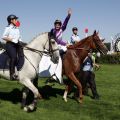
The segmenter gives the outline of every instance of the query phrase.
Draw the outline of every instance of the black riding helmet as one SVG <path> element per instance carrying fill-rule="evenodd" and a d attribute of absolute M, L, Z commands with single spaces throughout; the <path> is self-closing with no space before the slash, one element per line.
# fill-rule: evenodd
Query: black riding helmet
<path fill-rule="evenodd" d="M 59 24 L 61 27 L 62 23 L 61 20 L 56 20 L 54 23 L 54 25 Z"/>
<path fill-rule="evenodd" d="M 77 27 L 73 27 L 72 30 L 72 31 L 77 30 L 78 32 L 78 28 Z"/>
<path fill-rule="evenodd" d="M 7 19 L 9 25 L 11 22 L 12 21 L 10 20 L 17 19 L 19 18 L 15 15 L 12 14 L 8 16 Z"/>

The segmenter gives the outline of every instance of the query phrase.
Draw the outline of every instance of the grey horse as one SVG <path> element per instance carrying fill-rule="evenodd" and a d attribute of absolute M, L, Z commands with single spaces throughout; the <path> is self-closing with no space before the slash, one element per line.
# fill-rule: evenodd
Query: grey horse
<path fill-rule="evenodd" d="M 30 105 L 26 106 L 24 105 L 26 104 L 22 104 L 22 108 L 26 111 L 31 110 L 31 111 L 35 109 L 36 108 L 38 99 L 42 98 L 38 90 L 33 83 L 33 81 L 36 77 L 38 75 L 39 65 L 40 62 L 42 57 L 43 53 L 51 56 L 51 59 L 52 61 L 57 63 L 59 58 L 59 52 L 58 47 L 56 41 L 52 38 L 49 37 L 49 33 L 45 32 L 47 33 L 44 33 L 40 34 L 36 37 L 29 43 L 25 46 L 23 47 L 24 55 L 24 63 L 21 70 L 19 72 L 18 70 L 19 82 L 20 83 L 26 87 L 24 88 L 31 90 L 34 95 L 34 99 L 32 103 Z M 10 79 L 9 70 L 10 69 L 1 69 L 0 67 L 0 75 L 9 80 Z M 23 101 L 27 98 L 26 89 L 24 89 L 23 92 Z M 4 51 L 0 53 L 0 57 L 1 55 Z M 4 61 L 3 58 L 2 56 L 2 61 Z M 2 64 L 1 62 L 0 65 Z M 7 64 L 6 65 L 7 67 Z"/>

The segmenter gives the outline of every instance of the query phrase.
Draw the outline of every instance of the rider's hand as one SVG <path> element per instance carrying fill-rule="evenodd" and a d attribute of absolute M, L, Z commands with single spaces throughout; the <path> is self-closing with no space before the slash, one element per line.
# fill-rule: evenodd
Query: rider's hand
<path fill-rule="evenodd" d="M 70 7 L 68 10 L 68 15 L 71 15 L 72 13 L 72 9 Z"/>
<path fill-rule="evenodd" d="M 66 47 L 69 48 L 70 46 L 70 44 L 66 44 Z"/>
<path fill-rule="evenodd" d="M 77 41 L 75 41 L 75 44 L 79 42 Z"/>
<path fill-rule="evenodd" d="M 96 68 L 99 69 L 100 67 L 100 65 L 96 64 Z"/>

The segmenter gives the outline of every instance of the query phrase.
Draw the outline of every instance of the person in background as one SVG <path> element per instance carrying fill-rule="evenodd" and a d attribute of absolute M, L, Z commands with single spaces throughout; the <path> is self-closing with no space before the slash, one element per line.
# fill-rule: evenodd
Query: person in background
<path fill-rule="evenodd" d="M 72 34 L 70 43 L 73 44 L 74 44 L 80 41 L 80 38 L 78 34 L 78 28 L 77 27 L 73 27 L 72 30 L 73 34 Z"/>
<path fill-rule="evenodd" d="M 93 52 L 92 55 L 93 66 L 96 68 L 97 68 L 101 67 L 96 63 L 96 58 L 97 56 L 95 52 Z"/>
<path fill-rule="evenodd" d="M 88 94 L 88 84 L 91 89 L 93 96 L 94 99 L 99 99 L 99 97 L 96 86 L 95 79 L 95 75 L 93 71 L 93 67 L 95 66 L 95 67 L 99 68 L 99 65 L 95 63 L 95 59 L 92 59 L 92 52 L 89 52 L 87 57 L 84 59 L 83 64 L 82 70 L 83 72 L 82 71 L 83 75 L 82 83 L 83 87 L 83 92 L 84 94 Z"/>
<path fill-rule="evenodd" d="M 11 80 L 15 80 L 19 77 L 15 74 L 15 68 L 17 57 L 18 45 L 19 41 L 22 41 L 21 38 L 20 32 L 18 27 L 20 26 L 20 22 L 18 21 L 18 17 L 15 15 L 12 14 L 7 17 L 8 26 L 6 27 L 2 37 L 2 39 L 6 41 L 6 50 L 8 55 L 10 59 L 10 78 Z"/>

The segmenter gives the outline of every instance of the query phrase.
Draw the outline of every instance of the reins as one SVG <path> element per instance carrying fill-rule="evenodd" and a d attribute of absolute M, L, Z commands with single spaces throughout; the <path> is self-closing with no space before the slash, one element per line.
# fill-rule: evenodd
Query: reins
<path fill-rule="evenodd" d="M 30 47 L 24 46 L 24 45 L 20 45 L 24 50 L 29 50 L 33 52 L 38 53 L 38 54 L 43 55 L 43 54 L 50 55 L 51 56 L 53 52 L 57 51 L 57 50 L 59 50 L 59 49 L 54 49 L 53 51 L 52 47 L 49 41 L 49 45 L 50 47 L 49 47 L 49 50 L 45 49 L 45 47 L 44 47 L 45 50 L 44 51 L 38 50 Z M 50 41 L 50 40 L 49 40 Z M 46 43 L 47 43 L 47 42 Z M 45 44 L 46 45 L 46 44 Z M 47 50 L 47 51 L 46 51 Z"/>
<path fill-rule="evenodd" d="M 67 49 L 79 50 L 84 50 L 89 51 L 91 49 L 81 48 L 69 48 Z"/>
<path fill-rule="evenodd" d="M 68 49 L 79 50 L 84 50 L 89 51 L 91 48 L 88 49 L 83 47 L 84 48 L 80 47 L 82 48 L 73 48 L 75 47 L 71 48 L 68 47 Z M 99 46 L 93 38 L 93 42 L 95 43 L 96 49 L 97 50 L 101 52 L 102 53 L 103 53 L 102 50 L 99 49 Z"/>
<path fill-rule="evenodd" d="M 22 47 L 25 49 L 23 50 L 30 50 L 31 51 L 42 55 L 44 53 L 48 55 L 50 54 L 49 51 L 42 51 L 32 48 L 26 46 Z"/>

